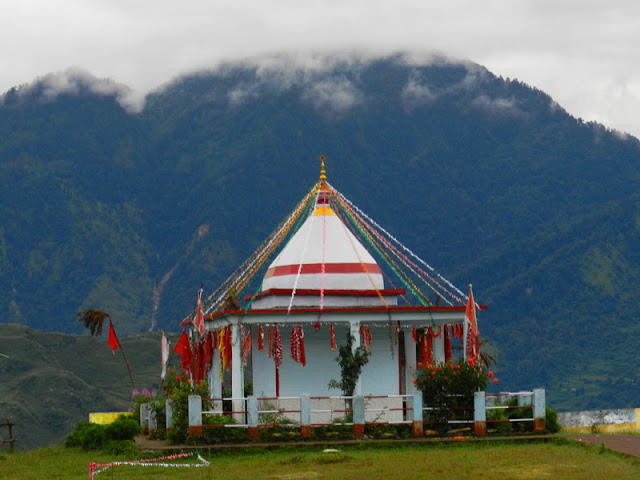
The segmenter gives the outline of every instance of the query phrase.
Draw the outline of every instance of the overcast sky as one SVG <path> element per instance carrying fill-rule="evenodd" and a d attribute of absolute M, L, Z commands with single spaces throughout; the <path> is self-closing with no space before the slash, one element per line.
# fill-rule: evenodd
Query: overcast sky
<path fill-rule="evenodd" d="M 108 77 L 143 94 L 186 72 L 215 66 L 219 62 L 284 51 L 363 49 L 372 52 L 433 51 L 458 59 L 466 59 L 485 66 L 496 75 L 518 79 L 549 94 L 571 114 L 640 137 L 640 3 L 636 0 L 436 0 L 222 0 L 0 0 L 0 94 L 15 86 L 28 83 L 46 74 L 77 66 L 99 77 Z"/>

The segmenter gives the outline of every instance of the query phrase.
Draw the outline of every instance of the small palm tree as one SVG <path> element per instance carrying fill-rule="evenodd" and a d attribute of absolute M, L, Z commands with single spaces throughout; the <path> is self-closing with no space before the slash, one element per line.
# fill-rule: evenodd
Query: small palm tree
<path fill-rule="evenodd" d="M 480 360 L 488 367 L 497 363 L 497 359 L 493 356 L 485 351 L 484 352 L 482 346 L 488 346 L 489 340 L 485 338 L 480 339 L 478 343 Z"/>
<path fill-rule="evenodd" d="M 85 327 L 89 329 L 92 336 L 101 336 L 104 320 L 108 318 L 112 326 L 112 319 L 108 313 L 95 309 L 89 309 L 77 312 L 78 319 Z M 118 340 L 118 345 L 126 363 L 132 386 L 132 390 L 135 390 L 135 387 L 130 366 L 128 360 L 120 342 Z"/>
<path fill-rule="evenodd" d="M 479 355 L 480 359 L 484 365 L 488 367 L 497 363 L 497 359 L 493 356 L 485 351 L 483 351 L 483 346 L 489 346 L 489 340 L 485 338 L 479 340 L 478 345 L 479 351 Z M 461 351 L 463 350 L 462 346 L 453 346 L 452 349 L 457 351 Z"/>

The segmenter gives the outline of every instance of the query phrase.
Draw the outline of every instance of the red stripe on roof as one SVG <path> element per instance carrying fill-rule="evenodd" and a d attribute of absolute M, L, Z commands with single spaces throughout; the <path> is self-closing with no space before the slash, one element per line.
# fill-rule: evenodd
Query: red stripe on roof
<path fill-rule="evenodd" d="M 297 289 L 295 293 L 297 295 L 308 296 L 319 296 L 322 294 L 326 296 L 356 296 L 401 295 L 406 293 L 406 289 L 392 289 L 370 290 L 327 289 L 323 291 L 317 289 Z M 253 298 L 257 298 L 270 295 L 290 295 L 293 293 L 293 289 L 286 289 L 272 288 L 258 293 L 254 295 L 247 295 L 243 298 L 246 302 Z"/>
<path fill-rule="evenodd" d="M 324 273 L 327 274 L 367 273 L 380 274 L 381 270 L 377 264 L 365 263 L 367 264 L 353 263 L 328 263 L 324 265 Z M 273 267 L 268 270 L 265 277 L 276 276 L 293 275 L 298 274 L 299 269 L 301 274 L 317 274 L 322 273 L 323 264 L 318 263 L 314 264 L 303 264 L 300 271 L 300 265 L 285 265 Z"/>

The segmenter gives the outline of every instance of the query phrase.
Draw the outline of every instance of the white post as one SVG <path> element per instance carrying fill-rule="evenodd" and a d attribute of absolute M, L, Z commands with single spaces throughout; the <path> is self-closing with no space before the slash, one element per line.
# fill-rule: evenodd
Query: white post
<path fill-rule="evenodd" d="M 172 428 L 173 420 L 173 414 L 172 403 L 171 399 L 167 399 L 165 403 L 165 411 L 166 419 L 165 426 L 167 433 Z"/>
<path fill-rule="evenodd" d="M 231 325 L 232 333 L 232 360 L 231 364 L 232 374 L 232 395 L 233 399 L 232 403 L 234 412 L 244 411 L 244 384 L 242 360 L 241 350 L 242 346 L 241 330 L 237 319 L 236 322 Z M 244 423 L 244 413 L 234 413 L 233 416 L 239 423 Z"/>
<path fill-rule="evenodd" d="M 482 436 L 486 435 L 486 397 L 484 391 L 478 391 L 474 393 L 474 434 L 477 436 Z"/>
<path fill-rule="evenodd" d="M 534 431 L 546 431 L 546 410 L 545 389 L 533 389 L 533 401 Z"/>
<path fill-rule="evenodd" d="M 440 337 L 434 337 L 432 345 L 433 349 L 433 359 L 438 362 L 444 362 L 445 358 L 444 345 L 444 325 L 439 325 L 441 326 L 432 327 L 432 330 L 437 334 L 439 327 L 440 331 Z"/>
<path fill-rule="evenodd" d="M 406 330 L 404 330 L 404 336 L 405 384 L 405 386 L 402 390 L 408 395 L 413 395 L 418 391 L 417 387 L 413 382 L 416 374 L 418 370 L 417 363 L 416 343 L 414 342 L 412 333 Z M 413 397 L 407 397 L 405 401 L 406 403 L 405 408 L 414 408 Z M 408 410 L 402 411 L 402 419 L 406 420 L 409 418 L 407 414 Z"/>
<path fill-rule="evenodd" d="M 220 352 L 217 345 L 213 352 L 212 362 L 208 377 L 210 394 L 211 398 L 222 398 L 222 382 L 220 372 L 221 365 L 220 362 Z M 212 401 L 212 410 L 222 415 L 223 406 L 221 401 Z"/>
<path fill-rule="evenodd" d="M 418 391 L 417 386 L 413 383 L 414 377 L 417 372 L 417 363 L 416 344 L 413 339 L 411 332 L 405 331 L 404 338 L 404 344 L 406 388 L 403 389 L 409 396 Z"/>
<path fill-rule="evenodd" d="M 188 395 L 188 411 L 189 433 L 190 436 L 202 436 L 202 398 L 198 395 Z"/>

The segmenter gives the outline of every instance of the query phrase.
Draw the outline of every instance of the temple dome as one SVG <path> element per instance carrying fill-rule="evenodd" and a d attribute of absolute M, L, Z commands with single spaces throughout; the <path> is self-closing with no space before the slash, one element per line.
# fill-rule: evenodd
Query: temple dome
<path fill-rule="evenodd" d="M 264 277 L 262 288 L 262 292 L 274 289 L 347 290 L 384 290 L 384 282 L 380 268 L 371 255 L 329 206 L 327 192 L 320 190 L 313 214 L 309 216 L 269 267 Z"/>

